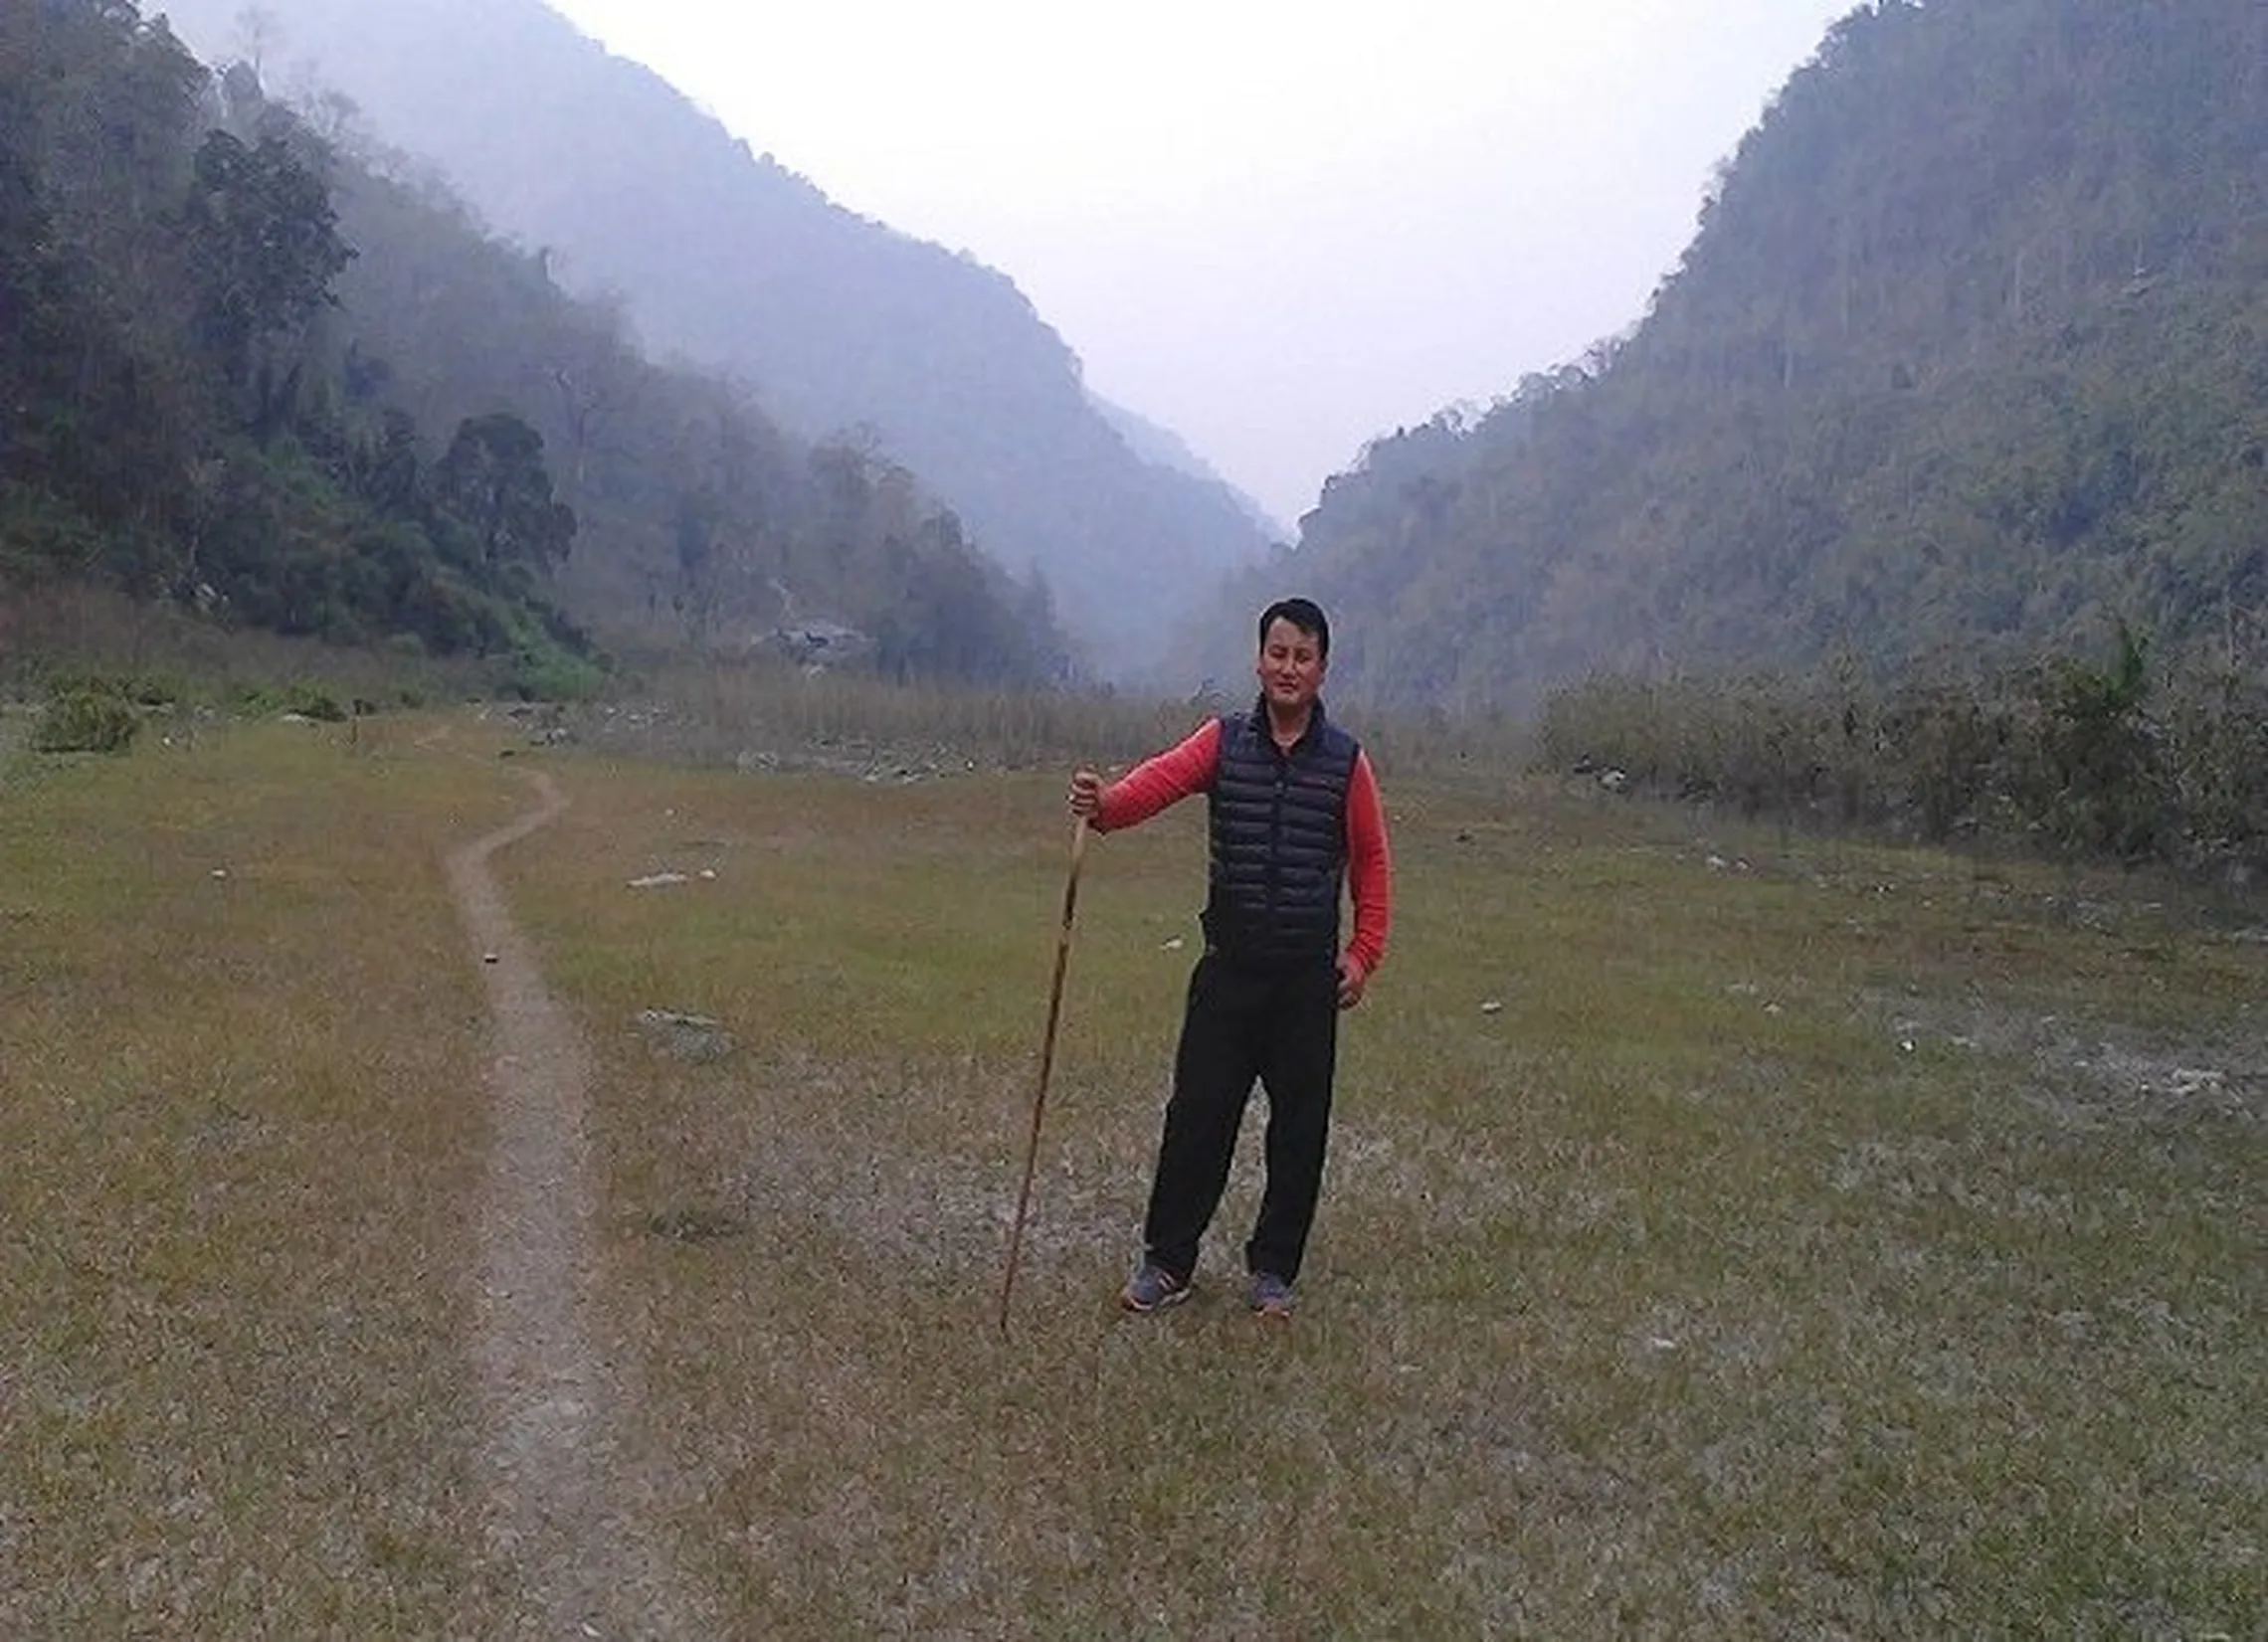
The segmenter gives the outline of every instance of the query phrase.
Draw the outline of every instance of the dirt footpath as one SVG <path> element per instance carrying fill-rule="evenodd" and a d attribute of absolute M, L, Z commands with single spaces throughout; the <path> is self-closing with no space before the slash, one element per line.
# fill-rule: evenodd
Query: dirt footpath
<path fill-rule="evenodd" d="M 624 1441 L 636 1393 L 625 1372 L 600 1350 L 594 1222 L 596 1197 L 587 1135 L 591 1062 L 571 1020 L 550 994 L 488 868 L 490 856 L 552 821 L 568 803 L 550 776 L 536 773 L 539 808 L 448 856 L 448 877 L 486 979 L 494 1039 L 486 1087 L 494 1124 L 478 1214 L 477 1323 L 472 1349 L 483 1409 L 482 1477 L 488 1526 L 483 1557 L 490 1585 L 513 1594 L 521 1634 L 547 1637 L 654 1638 L 696 1635 L 672 1570 L 642 1518 L 636 1464 Z"/>

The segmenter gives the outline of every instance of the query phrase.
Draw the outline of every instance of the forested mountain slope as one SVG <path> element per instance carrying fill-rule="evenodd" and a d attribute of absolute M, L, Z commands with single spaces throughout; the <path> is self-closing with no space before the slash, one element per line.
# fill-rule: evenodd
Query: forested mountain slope
<path fill-rule="evenodd" d="M 1032 683 L 1061 677 L 1064 651 L 1041 589 L 1014 584 L 904 470 L 854 447 L 805 445 L 723 381 L 647 361 L 612 311 L 562 292 L 537 257 L 484 238 L 446 192 L 347 158 L 267 96 L 249 69 L 216 82 L 164 26 L 119 0 L 48 0 L 0 12 L 0 585 L 63 577 L 194 605 L 215 619 L 331 639 L 502 657 L 530 688 L 557 681 L 556 659 L 584 643 L 569 615 L 610 642 L 675 646 L 741 641 L 791 616 L 847 623 L 871 638 L 870 658 L 900 676 Z"/>
<path fill-rule="evenodd" d="M 1086 398 L 1076 358 L 1004 274 L 837 208 L 812 184 L 754 153 L 648 71 L 609 55 L 535 0 L 270 0 L 264 52 L 270 65 L 304 65 L 359 105 L 358 118 L 383 141 L 434 160 L 497 229 L 554 252 L 570 286 L 619 290 L 640 333 L 661 348 L 733 371 L 786 423 L 815 436 L 860 427 L 941 494 L 988 552 L 1013 569 L 1041 571 L 1068 625 L 1100 644 L 1095 659 L 1109 667 L 1143 661 L 1183 604 L 1222 571 L 1256 559 L 1266 538 L 1224 485 L 1140 458 Z M 246 51 L 241 0 L 169 0 L 169 9 L 190 39 L 223 56 Z"/>
<path fill-rule="evenodd" d="M 2268 8 L 2245 0 L 1884 0 L 1840 21 L 1720 172 L 1689 248 L 1634 330 L 1559 371 L 1530 377 L 1484 415 L 1443 417 L 1376 441 L 1355 470 L 1331 480 L 1286 571 L 1342 609 L 1346 636 L 1335 673 L 1343 688 L 1393 700 L 1525 706 L 1553 684 L 1601 668 L 1796 666 L 1835 654 L 1887 667 L 1948 648 L 1975 655 L 2109 644 L 2124 621 L 2171 652 L 2207 648 L 2258 659 L 2268 560 Z"/>
<path fill-rule="evenodd" d="M 393 639 L 430 652 L 495 657 L 556 678 L 585 644 L 550 604 L 550 576 L 577 533 L 522 426 L 495 418 L 428 429 L 348 389 L 335 328 L 338 280 L 359 250 L 341 231 L 320 146 L 247 96 L 223 99 L 203 67 L 161 26 L 146 26 L 128 5 L 52 0 L 0 12 L 0 606 L 13 588 L 44 582 L 94 583 L 195 607 L 217 621 L 341 640 Z"/>

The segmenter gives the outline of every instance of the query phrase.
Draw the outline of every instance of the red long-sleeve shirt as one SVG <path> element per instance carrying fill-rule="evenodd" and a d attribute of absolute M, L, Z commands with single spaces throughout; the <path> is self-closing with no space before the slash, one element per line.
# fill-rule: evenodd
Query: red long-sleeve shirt
<path fill-rule="evenodd" d="M 1346 808 L 1347 878 L 1354 911 L 1354 927 L 1345 954 L 1366 979 L 1383 963 L 1391 925 L 1392 871 L 1383 807 L 1375 775 L 1366 753 L 1359 750 L 1348 785 Z M 1102 831 L 1122 829 L 1146 821 L 1180 800 L 1211 789 L 1220 762 L 1221 720 L 1209 720 L 1179 744 L 1144 761 L 1102 790 L 1093 826 Z"/>

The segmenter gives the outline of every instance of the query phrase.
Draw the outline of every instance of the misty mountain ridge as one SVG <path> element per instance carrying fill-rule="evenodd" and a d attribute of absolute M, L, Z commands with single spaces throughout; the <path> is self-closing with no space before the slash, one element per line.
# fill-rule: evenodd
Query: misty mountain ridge
<path fill-rule="evenodd" d="M 1176 432 L 1090 390 L 1089 403 L 1120 435 L 1136 456 L 1147 463 L 1175 470 L 1209 485 L 1219 485 L 1232 497 L 1248 519 L 1272 543 L 1290 542 L 1295 533 L 1272 515 L 1262 503 L 1222 474 Z"/>
<path fill-rule="evenodd" d="M 648 69 L 613 56 L 537 1 L 273 0 L 269 39 L 245 40 L 240 0 L 167 0 L 183 38 L 218 58 L 259 51 L 285 85 L 303 77 L 337 89 L 380 142 L 432 159 L 486 222 L 532 247 L 545 248 L 570 288 L 618 293 L 638 333 L 656 348 L 731 372 L 775 415 L 812 437 L 849 432 L 908 465 L 956 510 L 977 544 L 1013 571 L 1036 570 L 1100 669 L 1127 676 L 1151 660 L 1185 609 L 1205 601 L 1222 572 L 1259 561 L 1269 542 L 1246 502 L 1216 478 L 1142 456 L 1089 399 L 1076 357 L 1006 274 L 838 207 L 816 186 L 735 137 Z"/>
<path fill-rule="evenodd" d="M 1074 677 L 1043 586 L 1009 578 L 909 471 L 859 442 L 800 440 L 716 373 L 657 364 L 640 351 L 612 307 L 562 291 L 542 256 L 483 235 L 458 199 L 413 168 L 367 164 L 275 100 L 245 64 L 217 78 L 164 25 L 119 0 L 44 0 L 31 38 L 0 54 L 0 619 L 18 588 L 73 583 L 190 609 L 217 625 L 471 661 L 509 690 L 576 693 L 594 686 L 607 649 L 640 657 L 735 651 L 793 622 L 822 637 L 850 625 L 869 669 L 906 682 L 1032 688 Z"/>
<path fill-rule="evenodd" d="M 1839 21 L 1720 171 L 1691 244 L 1633 330 L 1560 369 L 1531 376 L 1482 414 L 1449 413 L 1379 439 L 1327 487 L 1286 567 L 1340 616 L 1333 679 L 1344 690 L 1384 701 L 1526 709 L 1557 684 L 1597 672 L 1808 667 L 1836 658 L 1891 672 L 1929 655 L 2017 660 L 2049 650 L 2109 655 L 2123 625 L 2150 636 L 2159 652 L 2259 666 L 2268 648 L 2268 9 L 2246 0 L 2146 7 L 2110 0 L 1874 0 Z M 1188 671 L 1219 665 L 1242 643 L 1222 622 Z"/>

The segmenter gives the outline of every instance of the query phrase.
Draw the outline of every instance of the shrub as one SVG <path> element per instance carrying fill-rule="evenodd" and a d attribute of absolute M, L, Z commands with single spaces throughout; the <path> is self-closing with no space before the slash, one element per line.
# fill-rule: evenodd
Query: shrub
<path fill-rule="evenodd" d="M 348 716 L 347 711 L 327 689 L 312 685 L 295 685 L 286 691 L 287 705 L 284 709 L 321 722 L 332 723 L 344 722 Z"/>
<path fill-rule="evenodd" d="M 1986 674 L 1943 668 L 1869 686 L 1850 676 L 1633 678 L 1605 676 L 1571 686 L 1545 702 L 1540 729 L 1541 763 L 1574 774 L 1613 768 L 1629 790 L 1659 797 L 1722 797 L 1748 815 L 1877 828 L 1938 843 L 1987 837 L 2072 857 L 2216 868 L 2268 866 L 2268 681 L 2230 665 L 2152 668 L 2147 641 L 2124 629 L 2108 664 L 2062 655 Z"/>
<path fill-rule="evenodd" d="M 122 753 L 131 745 L 141 723 L 132 705 L 118 693 L 86 687 L 65 690 L 52 698 L 33 731 L 33 748 L 42 753 L 103 752 Z"/>
<path fill-rule="evenodd" d="M 602 664 L 550 644 L 532 643 L 520 646 L 502 672 L 501 687 L 507 693 L 529 701 L 578 701 L 592 699 L 604 694 L 608 680 Z"/>
<path fill-rule="evenodd" d="M 335 695 L 322 685 L 300 682 L 275 688 L 258 688 L 246 691 L 241 700 L 242 709 L 250 715 L 292 714 L 320 722 L 331 723 L 345 722 L 348 714 Z"/>
<path fill-rule="evenodd" d="M 104 533 L 92 521 L 70 505 L 42 492 L 13 482 L 0 484 L 0 581 L 30 585 L 50 577 L 83 574 L 102 562 L 108 546 Z"/>

